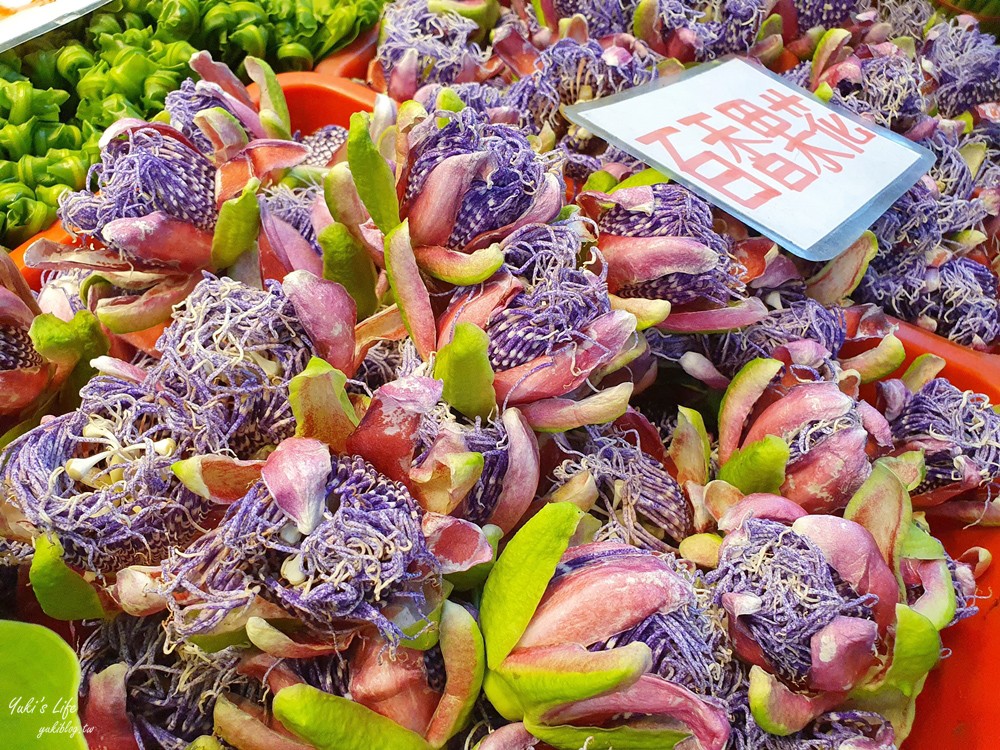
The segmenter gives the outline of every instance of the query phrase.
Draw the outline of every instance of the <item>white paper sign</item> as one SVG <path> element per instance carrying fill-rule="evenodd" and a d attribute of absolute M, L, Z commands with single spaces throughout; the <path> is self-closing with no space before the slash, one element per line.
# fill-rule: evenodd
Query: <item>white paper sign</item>
<path fill-rule="evenodd" d="M 864 122 L 852 114 L 823 104 L 811 94 L 742 59 L 734 58 L 719 63 L 702 65 L 683 74 L 595 101 L 578 104 L 567 109 L 569 119 L 667 174 L 799 256 L 812 260 L 827 260 L 843 251 L 934 164 L 933 153 L 885 129 Z"/>

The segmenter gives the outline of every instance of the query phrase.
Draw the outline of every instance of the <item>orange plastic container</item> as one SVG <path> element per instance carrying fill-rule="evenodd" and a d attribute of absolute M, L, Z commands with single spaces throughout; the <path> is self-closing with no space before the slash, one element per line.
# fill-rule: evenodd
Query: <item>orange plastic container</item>
<path fill-rule="evenodd" d="M 37 234 L 10 252 L 10 256 L 19 269 L 31 288 L 37 291 L 40 287 L 41 273 L 38 269 L 29 268 L 24 265 L 24 253 L 29 246 L 39 239 L 50 239 L 56 242 L 65 243 L 72 243 L 72 238 L 62 227 L 58 221 L 48 229 Z"/>
<path fill-rule="evenodd" d="M 315 68 L 315 72 L 326 76 L 359 79 L 366 79 L 369 63 L 375 58 L 380 26 L 376 25 L 345 48 L 321 61 Z"/>
<path fill-rule="evenodd" d="M 956 387 L 966 390 L 970 390 L 987 395 L 993 404 L 1000 404 L 1000 356 L 972 350 L 911 324 L 900 321 L 895 321 L 899 326 L 895 334 L 902 342 L 906 351 L 906 358 L 904 368 L 917 356 L 924 353 L 930 353 L 942 357 L 947 363 L 942 371 L 941 376 L 949 379 Z"/>
<path fill-rule="evenodd" d="M 376 94 L 372 89 L 345 78 L 325 75 L 314 72 L 288 72 L 277 76 L 285 96 L 293 129 L 308 134 L 326 125 L 330 124 L 349 127 L 351 113 L 363 110 L 371 110 L 374 106 Z M 259 96 L 256 85 L 250 85 L 249 93 L 256 102 Z"/>
<path fill-rule="evenodd" d="M 1000 724 L 997 720 L 997 701 L 1000 694 L 1000 529 L 962 527 L 950 522 L 931 522 L 932 530 L 942 541 L 950 554 L 956 557 L 972 546 L 981 546 L 991 550 L 996 558 L 993 565 L 978 581 L 978 592 L 985 597 L 977 603 L 980 611 L 977 615 L 946 630 L 943 636 L 944 646 L 952 652 L 931 673 L 917 702 L 916 720 L 910 736 L 902 746 L 902 750 L 997 750 L 1000 746 Z"/>

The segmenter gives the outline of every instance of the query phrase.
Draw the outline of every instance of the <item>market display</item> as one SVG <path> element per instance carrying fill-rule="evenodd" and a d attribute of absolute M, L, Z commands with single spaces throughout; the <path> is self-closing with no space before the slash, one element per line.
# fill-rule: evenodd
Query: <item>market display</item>
<path fill-rule="evenodd" d="M 878 4 L 730 1 L 706 5 L 668 1 L 511 4 L 398 0 L 385 6 L 367 73 L 375 107 L 309 133 L 299 131 L 275 70 L 307 68 L 374 20 L 378 7 L 179 3 L 93 15 L 84 39 L 10 58 L 0 88 L 8 238 L 28 239 L 57 215 L 69 239 L 36 238 L 19 261 L 44 275 L 33 291 L 12 259 L 0 252 L 0 612 L 15 621 L 73 624 L 67 647 L 38 626 L 0 620 L 0 697 L 18 661 L 2 651 L 11 639 L 36 654 L 78 713 L 54 747 L 178 750 L 546 749 L 829 750 L 905 748 L 928 672 L 949 667 L 940 633 L 979 614 L 990 550 L 946 548 L 933 533 L 942 520 L 1000 526 L 1000 409 L 941 376 L 946 361 L 927 351 L 907 362 L 897 317 L 986 356 L 1000 341 L 998 267 L 1000 47 L 967 16 L 948 20 L 921 0 Z M 730 53 L 748 56 L 829 101 L 932 149 L 936 165 L 842 255 L 824 264 L 801 260 L 677 183 L 568 121 L 565 106 L 633 88 Z M 11 710 L 5 736 L 19 748 L 38 740 L 31 712 Z M 987 716 L 974 739 L 991 739 Z"/>

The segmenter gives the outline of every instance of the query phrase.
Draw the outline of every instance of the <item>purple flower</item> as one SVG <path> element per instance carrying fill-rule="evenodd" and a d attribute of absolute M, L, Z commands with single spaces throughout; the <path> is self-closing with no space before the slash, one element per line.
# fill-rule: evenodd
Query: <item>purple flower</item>
<path fill-rule="evenodd" d="M 508 306 L 495 312 L 490 318 L 486 330 L 490 338 L 488 354 L 494 369 L 500 371 L 512 369 L 540 357 L 550 355 L 559 349 L 586 341 L 585 327 L 598 317 L 611 311 L 603 279 L 588 271 L 562 267 L 533 288 L 516 295 Z"/>
<path fill-rule="evenodd" d="M 1000 50 L 993 35 L 981 33 L 969 16 L 937 25 L 927 32 L 927 41 L 923 52 L 926 70 L 938 85 L 932 95 L 942 115 L 955 117 L 978 104 L 994 101 L 1000 98 Z"/>
<path fill-rule="evenodd" d="M 519 79 L 507 90 L 504 103 L 521 113 L 521 127 L 538 134 L 548 125 L 560 138 L 566 133 L 569 126 L 561 114 L 560 107 L 609 95 L 654 80 L 657 76 L 651 56 L 642 50 L 630 51 L 618 46 L 606 51 L 593 39 L 582 43 L 568 37 L 541 51 L 534 72 Z"/>
<path fill-rule="evenodd" d="M 587 428 L 580 448 L 568 443 L 565 449 L 573 457 L 563 462 L 555 472 L 557 480 L 564 482 L 581 472 L 588 471 L 597 483 L 603 513 L 606 517 L 605 535 L 645 549 L 664 551 L 693 532 L 693 508 L 676 481 L 659 462 L 634 445 L 627 436 L 613 429 Z"/>
<path fill-rule="evenodd" d="M 900 36 L 908 36 L 918 39 L 922 38 L 928 23 L 935 12 L 935 6 L 923 0 L 882 0 L 877 5 L 877 9 L 884 21 L 888 22 L 894 33 Z"/>
<path fill-rule="evenodd" d="M 715 589 L 715 604 L 723 604 L 727 595 L 748 596 L 754 600 L 753 612 L 739 617 L 748 636 L 760 649 L 774 673 L 791 685 L 806 687 L 812 665 L 811 638 L 840 617 L 872 619 L 872 606 L 879 597 L 872 595 L 860 596 L 828 563 L 823 553 L 813 542 L 782 524 L 748 517 L 737 532 L 728 536 L 721 552 L 718 568 L 710 573 L 706 579 Z"/>
<path fill-rule="evenodd" d="M 391 96 L 398 100 L 410 99 L 420 86 L 427 83 L 448 84 L 473 81 L 478 67 L 486 61 L 486 55 L 479 46 L 472 41 L 480 30 L 476 22 L 450 11 L 439 13 L 429 10 L 427 0 L 404 0 L 388 4 L 383 14 L 377 60 L 382 66 Z"/>
<path fill-rule="evenodd" d="M 91 168 L 87 182 L 93 189 L 64 193 L 60 198 L 60 215 L 67 229 L 87 237 L 100 238 L 102 229 L 115 219 L 144 217 L 155 212 L 161 212 L 207 231 L 213 228 L 217 219 L 215 199 L 215 169 L 206 157 L 180 139 L 153 127 L 141 127 L 129 131 L 125 138 L 114 138 L 102 148 L 101 162 Z"/>
<path fill-rule="evenodd" d="M 651 201 L 640 206 L 618 203 L 596 218 L 599 229 L 598 247 L 605 253 L 613 293 L 619 296 L 669 300 L 673 304 L 680 305 L 702 300 L 722 305 L 745 296 L 745 286 L 740 277 L 743 269 L 730 253 L 731 241 L 714 231 L 712 211 L 708 203 L 680 185 L 661 183 L 651 186 Z M 678 256 L 677 266 L 698 268 L 692 271 L 678 270 L 659 275 L 643 274 L 643 278 L 624 277 L 615 272 L 621 256 L 628 266 L 637 267 L 641 262 L 628 263 L 631 238 L 677 238 L 698 243 L 697 260 L 690 260 L 680 252 L 687 249 L 687 244 L 679 243 L 682 247 L 676 248 L 672 245 L 651 253 L 664 260 L 674 254 Z M 713 256 L 706 261 L 704 255 Z M 654 267 L 661 264 L 649 263 Z"/>
<path fill-rule="evenodd" d="M 851 16 L 858 11 L 861 4 L 858 0 L 828 0 L 824 2 L 816 2 L 812 0 L 795 0 L 794 4 L 798 14 L 798 25 L 800 30 L 804 31 L 817 26 L 821 26 L 828 29 L 834 27 L 845 25 L 845 22 L 850 20 Z"/>
<path fill-rule="evenodd" d="M 872 229 L 878 239 L 881 255 L 887 259 L 893 255 L 893 251 L 900 247 L 910 247 L 922 250 L 935 247 L 941 240 L 943 234 L 938 218 L 938 201 L 939 193 L 931 180 L 921 180 L 908 190 L 877 220 Z M 899 259 L 894 259 L 889 263 L 895 265 Z M 875 261 L 876 266 L 880 265 L 878 257 Z"/>
<path fill-rule="evenodd" d="M 438 112 L 436 117 L 430 117 L 411 134 L 411 165 L 403 202 L 412 206 L 417 203 L 433 173 L 450 157 L 465 155 L 481 155 L 483 163 L 462 198 L 447 244 L 450 248 L 460 249 L 479 236 L 513 224 L 534 206 L 536 196 L 549 189 L 543 186 L 558 166 L 535 152 L 525 136 L 516 128 L 507 125 L 490 123 L 486 116 L 468 107 L 459 112 Z M 437 124 L 438 117 L 448 117 L 448 122 L 442 126 Z"/>
<path fill-rule="evenodd" d="M 696 352 L 705 356 L 727 377 L 731 377 L 753 358 L 771 358 L 778 347 L 799 340 L 806 339 L 820 343 L 833 357 L 837 355 L 846 338 L 846 323 L 843 313 L 836 307 L 828 308 L 811 299 L 791 303 L 787 308 L 771 311 L 764 320 L 737 331 L 723 333 L 686 336 L 652 330 L 645 332 L 653 354 L 667 361 L 678 361 L 687 352 Z"/>
<path fill-rule="evenodd" d="M 755 42 L 758 31 L 767 14 L 767 3 L 763 0 L 715 0 L 707 15 L 713 27 L 715 41 L 710 45 L 706 56 L 710 58 L 732 53 L 741 54 L 748 52 Z"/>
<path fill-rule="evenodd" d="M 890 402 L 886 411 L 897 446 L 902 450 L 923 449 L 927 470 L 926 478 L 915 491 L 917 495 L 943 488 L 967 488 L 970 474 L 975 474 L 982 485 L 996 481 L 1000 476 L 1000 418 L 984 395 L 959 390 L 944 378 L 936 378 L 924 385 L 915 394 L 903 389 L 904 397 L 900 403 Z"/>
<path fill-rule="evenodd" d="M 984 350 L 1000 339 L 1000 300 L 997 295 L 998 278 L 988 267 L 967 258 L 948 260 L 938 267 L 928 266 L 921 255 L 899 254 L 894 257 L 895 266 L 881 270 L 882 263 L 872 264 L 858 288 L 856 295 L 858 300 L 879 305 L 891 314 L 919 325 L 963 345 Z"/>
<path fill-rule="evenodd" d="M 731 750 L 834 750 L 851 747 L 864 747 L 873 750 L 896 750 L 895 736 L 892 724 L 883 716 L 873 712 L 849 710 L 826 713 L 821 715 L 802 730 L 786 736 L 770 734 L 759 727 L 752 716 L 748 703 L 744 701 L 744 705 L 734 711 L 733 733 L 730 742 Z"/>
<path fill-rule="evenodd" d="M 629 3 L 609 2 L 605 0 L 553 0 L 552 7 L 557 19 L 569 18 L 575 15 L 581 15 L 586 19 L 588 30 L 591 36 L 597 38 L 618 33 L 628 32 L 630 25 L 628 15 L 631 8 Z"/>
<path fill-rule="evenodd" d="M 248 607 L 257 594 L 281 606 L 317 631 L 331 636 L 359 621 L 371 622 L 390 643 L 397 643 L 402 632 L 381 610 L 397 597 L 421 604 L 424 598 L 417 584 L 435 572 L 437 566 L 420 529 L 420 510 L 404 486 L 387 479 L 360 457 L 334 457 L 332 473 L 326 479 L 327 498 L 320 523 L 305 536 L 289 528 L 289 518 L 276 502 L 263 482 L 256 483 L 245 497 L 232 506 L 217 530 L 201 539 L 187 551 L 174 553 L 163 565 L 164 590 L 184 595 L 167 601 L 173 613 L 171 628 L 182 636 L 210 631 L 229 613 Z"/>
<path fill-rule="evenodd" d="M 922 74 L 917 64 L 901 52 L 897 54 L 880 54 L 859 60 L 860 78 L 856 81 L 846 78 L 839 83 L 832 101 L 870 119 L 879 125 L 900 130 L 907 130 L 924 112 L 925 102 L 920 89 Z"/>
<path fill-rule="evenodd" d="M 256 700 L 261 698 L 262 690 L 238 671 L 240 655 L 235 648 L 226 648 L 209 654 L 190 644 L 168 650 L 162 618 L 121 615 L 112 620 L 103 622 L 80 647 L 83 698 L 105 707 L 119 705 L 112 694 L 124 690 L 124 716 L 118 717 L 116 729 L 129 724 L 139 748 L 178 748 L 213 730 L 213 709 L 217 698 L 224 692 Z M 101 673 L 108 668 L 122 669 L 123 685 L 115 680 L 101 680 Z M 113 719 L 96 711 L 96 719 L 104 723 Z M 83 702 L 84 719 L 88 719 L 87 702 Z"/>
<path fill-rule="evenodd" d="M 225 432 L 228 448 L 242 458 L 253 458 L 258 450 L 278 443 L 294 431 L 294 422 L 288 400 L 288 382 L 305 368 L 314 351 L 290 301 L 277 282 L 268 282 L 266 290 L 255 290 L 231 279 L 206 276 L 177 311 L 173 322 L 156 345 L 162 353 L 160 364 L 149 373 L 148 386 L 174 393 L 185 402 L 199 404 L 200 410 Z"/>

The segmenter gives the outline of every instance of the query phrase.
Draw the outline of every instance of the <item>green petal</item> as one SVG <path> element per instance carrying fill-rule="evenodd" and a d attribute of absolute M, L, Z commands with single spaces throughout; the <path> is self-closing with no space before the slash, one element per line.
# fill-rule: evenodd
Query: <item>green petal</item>
<path fill-rule="evenodd" d="M 882 555 L 899 580 L 901 591 L 905 592 L 899 568 L 900 554 L 904 540 L 908 534 L 912 520 L 912 508 L 908 492 L 898 476 L 882 462 L 876 460 L 869 477 L 849 502 L 844 512 L 844 517 L 862 525 L 872 534 Z"/>
<path fill-rule="evenodd" d="M 377 227 L 386 235 L 400 223 L 399 206 L 394 177 L 388 164 L 378 151 L 369 134 L 369 114 L 357 112 L 351 116 L 348 143 L 348 162 L 359 195 Z"/>
<path fill-rule="evenodd" d="M 221 269 L 230 267 L 246 252 L 252 249 L 257 239 L 260 228 L 260 210 L 256 192 L 261 182 L 256 178 L 251 178 L 239 196 L 225 201 L 221 207 L 212 242 L 211 254 L 213 267 Z"/>
<path fill-rule="evenodd" d="M 651 668 L 652 656 L 649 648 L 645 643 L 635 642 L 622 647 L 593 653 L 578 645 L 521 649 L 510 655 L 496 670 L 524 708 L 527 715 L 537 717 L 556 706 L 587 699 L 630 686 Z"/>
<path fill-rule="evenodd" d="M 486 645 L 488 667 L 495 668 L 506 658 L 520 639 L 533 615 L 558 564 L 570 541 L 583 514 L 580 509 L 569 503 L 547 504 L 513 536 L 498 559 L 484 587 L 480 610 L 480 620 Z"/>
<path fill-rule="evenodd" d="M 745 365 L 734 377 L 727 388 L 720 405 L 719 420 L 719 461 L 725 464 L 738 447 L 746 420 L 757 401 L 767 389 L 773 379 L 783 367 L 779 360 L 757 358 Z"/>
<path fill-rule="evenodd" d="M 273 70 L 266 62 L 256 57 L 251 56 L 244 59 L 244 66 L 249 77 L 258 85 L 260 92 L 260 109 L 261 121 L 271 138 L 291 139 L 291 124 L 289 112 L 283 91 Z"/>
<path fill-rule="evenodd" d="M 370 256 L 363 246 L 353 235 L 345 224 L 335 222 L 319 232 L 317 239 L 323 251 L 323 278 L 340 283 L 348 292 L 356 303 L 358 320 L 362 320 L 373 314 L 378 308 L 375 286 L 377 281 L 377 273 Z"/>
<path fill-rule="evenodd" d="M 585 747 L 589 750 L 670 750 L 691 736 L 689 732 L 667 729 L 639 729 L 628 726 L 622 726 L 611 729 L 587 728 L 571 726 L 546 726 L 525 720 L 525 726 L 533 736 L 559 750 L 578 750 Z"/>
<path fill-rule="evenodd" d="M 489 338 L 485 332 L 472 323 L 463 322 L 457 325 L 452 340 L 438 351 L 434 369 L 434 377 L 444 382 L 443 399 L 466 417 L 486 419 L 497 410 L 496 396 L 493 384 L 494 373 L 488 357 Z"/>
<path fill-rule="evenodd" d="M 81 677 L 76 655 L 67 643 L 53 631 L 39 625 L 7 620 L 0 620 L 0 669 L 0 709 L 3 713 L 3 743 L 5 747 L 38 750 L 88 750 L 77 711 L 77 698 Z M 60 725 L 65 724 L 65 730 L 59 732 L 43 731 Z"/>
<path fill-rule="evenodd" d="M 780 495 L 780 489 L 785 479 L 785 471 L 790 455 L 789 447 L 784 440 L 773 435 L 768 435 L 761 440 L 736 450 L 720 470 L 718 478 L 735 486 L 745 494 L 762 492 Z"/>
<path fill-rule="evenodd" d="M 371 750 L 378 748 L 397 750 L 429 750 L 430 746 L 417 734 L 400 726 L 393 721 L 353 701 L 321 691 L 305 684 L 298 684 L 280 690 L 274 697 L 273 706 L 274 714 L 284 726 L 301 739 L 313 745 L 318 750 Z"/>
<path fill-rule="evenodd" d="M 910 527 L 901 547 L 901 557 L 905 559 L 928 560 L 939 560 L 945 558 L 945 551 L 941 542 L 914 521 Z"/>
<path fill-rule="evenodd" d="M 647 186 L 669 182 L 669 178 L 654 168 L 647 168 L 619 182 L 608 193 L 613 193 L 619 190 L 634 187 Z"/>
<path fill-rule="evenodd" d="M 63 561 L 63 547 L 55 536 L 41 535 L 34 539 L 34 552 L 29 573 L 29 579 L 35 595 L 44 612 L 51 617 L 60 620 L 98 619 L 106 616 L 95 588 Z"/>
<path fill-rule="evenodd" d="M 682 484 L 690 480 L 703 485 L 708 482 L 710 464 L 711 446 L 702 415 L 697 411 L 680 405 L 678 412 L 678 421 L 669 445 L 668 453 L 678 470 L 677 480 Z"/>
<path fill-rule="evenodd" d="M 581 192 L 588 192 L 593 191 L 605 193 L 609 193 L 618 184 L 618 180 L 614 176 L 608 172 L 603 170 L 598 170 L 590 175 L 583 187 Z"/>
<path fill-rule="evenodd" d="M 82 360 L 88 362 L 89 360 L 107 353 L 109 344 L 96 317 L 88 311 L 82 309 L 68 322 L 47 313 L 35 317 L 28 333 L 37 352 L 45 358 L 62 366 L 71 367 Z"/>
<path fill-rule="evenodd" d="M 289 382 L 289 400 L 296 423 L 296 437 L 315 438 L 329 445 L 337 452 L 344 452 L 347 439 L 360 420 L 346 391 L 347 376 L 319 357 L 313 357 L 303 371 Z"/>

